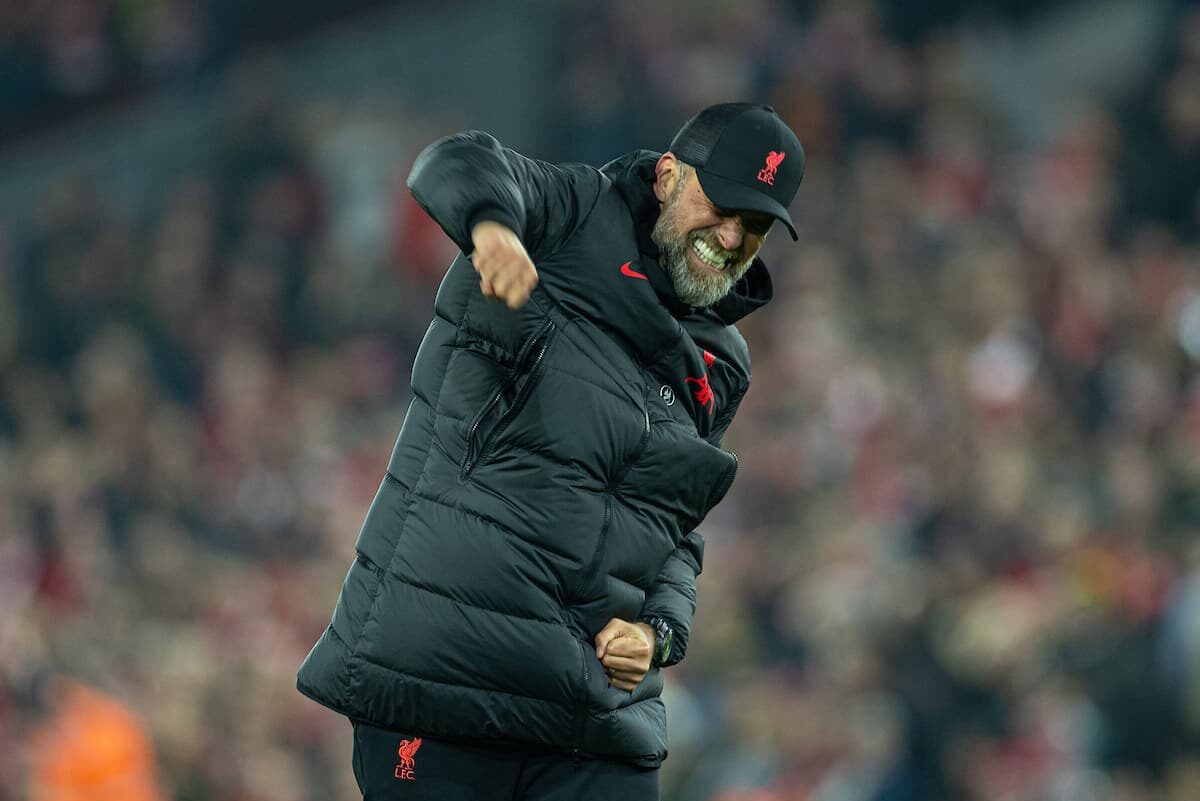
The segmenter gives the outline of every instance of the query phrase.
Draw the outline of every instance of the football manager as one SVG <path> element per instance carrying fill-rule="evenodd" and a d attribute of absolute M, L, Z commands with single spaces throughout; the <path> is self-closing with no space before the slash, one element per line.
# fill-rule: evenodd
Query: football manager
<path fill-rule="evenodd" d="M 751 379 L 747 346 L 734 324 L 772 299 L 772 283 L 758 251 L 776 221 L 797 238 L 788 208 L 802 180 L 805 156 L 796 136 L 769 106 L 730 102 L 701 110 L 676 133 L 666 153 L 635 151 L 600 167 L 543 163 L 506 148 L 485 132 L 467 132 L 437 141 L 419 154 L 407 183 L 415 198 L 460 248 L 436 295 L 434 317 L 414 359 L 412 400 L 377 494 L 368 511 L 330 623 L 298 671 L 299 691 L 350 718 L 354 726 L 353 769 L 365 799 L 549 800 L 658 799 L 658 767 L 667 754 L 662 670 L 684 658 L 690 636 L 704 543 L 697 527 L 736 479 L 737 457 L 719 446 Z"/>

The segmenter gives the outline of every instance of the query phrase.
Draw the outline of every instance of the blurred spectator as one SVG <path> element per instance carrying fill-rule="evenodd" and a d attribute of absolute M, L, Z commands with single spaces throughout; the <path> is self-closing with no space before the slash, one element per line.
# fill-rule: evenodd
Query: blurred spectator
<path fill-rule="evenodd" d="M 117 701 L 84 685 L 65 679 L 49 679 L 52 685 L 43 690 L 51 699 L 49 713 L 45 720 L 35 725 L 29 734 L 31 760 L 28 798 L 33 801 L 161 801 L 164 797 L 158 787 L 153 748 L 143 726 Z"/>

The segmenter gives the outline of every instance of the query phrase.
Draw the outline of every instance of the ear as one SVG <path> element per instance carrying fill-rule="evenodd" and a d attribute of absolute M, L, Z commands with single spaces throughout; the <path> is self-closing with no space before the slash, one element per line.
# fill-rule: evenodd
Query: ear
<path fill-rule="evenodd" d="M 658 160 L 655 166 L 656 179 L 654 185 L 654 192 L 659 202 L 664 202 L 670 197 L 682 175 L 678 159 L 671 152 L 666 152 Z"/>

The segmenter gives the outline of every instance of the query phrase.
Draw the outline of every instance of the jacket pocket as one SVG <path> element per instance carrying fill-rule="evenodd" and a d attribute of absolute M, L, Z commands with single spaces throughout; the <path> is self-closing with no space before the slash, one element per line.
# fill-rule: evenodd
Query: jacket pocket
<path fill-rule="evenodd" d="M 519 413 L 541 378 L 544 361 L 555 327 L 553 321 L 547 320 L 527 341 L 521 349 L 512 369 L 473 419 L 468 429 L 466 450 L 460 468 L 460 478 L 465 479 L 493 453 L 504 432 Z"/>
<path fill-rule="evenodd" d="M 586 718 L 605 715 L 636 703 L 661 696 L 665 684 L 661 668 L 652 666 L 641 682 L 630 692 L 612 686 L 605 672 L 603 663 L 595 657 L 594 646 L 589 643 L 578 642 L 581 659 L 580 677 L 582 709 L 577 710 L 576 725 L 580 727 L 579 736 L 583 736 L 582 727 Z"/>

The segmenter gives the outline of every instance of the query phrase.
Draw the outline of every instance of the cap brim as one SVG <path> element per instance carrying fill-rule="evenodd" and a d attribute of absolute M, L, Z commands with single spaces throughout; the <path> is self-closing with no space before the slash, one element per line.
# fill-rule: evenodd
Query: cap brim
<path fill-rule="evenodd" d="M 766 213 L 781 221 L 787 228 L 793 240 L 798 242 L 798 237 L 792 220 L 786 208 L 771 197 L 741 183 L 725 178 L 707 173 L 702 168 L 696 168 L 696 173 L 705 194 L 717 206 L 731 211 L 744 210 Z"/>

